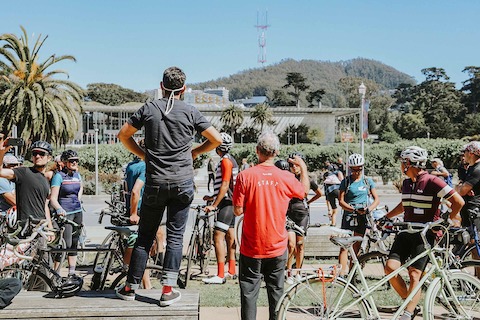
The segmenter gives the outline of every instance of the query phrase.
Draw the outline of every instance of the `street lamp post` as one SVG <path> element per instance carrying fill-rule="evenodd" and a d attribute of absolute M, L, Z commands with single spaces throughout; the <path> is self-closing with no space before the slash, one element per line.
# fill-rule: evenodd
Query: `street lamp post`
<path fill-rule="evenodd" d="M 364 131 L 364 125 L 363 121 L 364 117 L 364 107 L 365 101 L 366 87 L 363 82 L 362 82 L 358 89 L 359 93 L 361 96 L 360 116 L 359 126 L 360 136 L 360 148 L 362 157 L 364 157 L 364 139 L 363 135 Z"/>
<path fill-rule="evenodd" d="M 98 135 L 99 129 L 97 128 L 94 129 L 95 133 L 95 195 L 97 195 L 99 194 L 99 190 L 98 167 Z"/>

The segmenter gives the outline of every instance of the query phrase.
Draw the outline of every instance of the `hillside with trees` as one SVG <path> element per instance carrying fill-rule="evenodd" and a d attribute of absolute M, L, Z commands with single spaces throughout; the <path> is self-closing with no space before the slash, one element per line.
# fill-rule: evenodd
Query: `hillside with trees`
<path fill-rule="evenodd" d="M 305 86 L 309 87 L 299 98 L 299 103 L 301 107 L 314 106 L 308 99 L 308 94 L 315 94 L 324 91 L 321 101 L 323 105 L 330 107 L 347 107 L 348 103 L 339 85 L 340 80 L 347 77 L 368 79 L 378 84 L 380 90 L 394 89 L 401 84 L 415 85 L 414 79 L 410 76 L 380 62 L 368 59 L 359 58 L 351 60 L 337 62 L 308 60 L 297 61 L 292 59 L 287 59 L 275 64 L 261 68 L 249 69 L 230 76 L 210 81 L 188 85 L 194 89 L 202 90 L 206 88 L 225 87 L 230 91 L 230 100 L 240 99 L 254 96 L 265 95 L 269 97 L 270 101 L 279 100 L 293 106 L 296 106 L 296 99 L 287 94 L 283 97 L 278 96 L 290 91 L 285 89 L 287 74 L 294 73 L 301 74 L 305 79 Z"/>

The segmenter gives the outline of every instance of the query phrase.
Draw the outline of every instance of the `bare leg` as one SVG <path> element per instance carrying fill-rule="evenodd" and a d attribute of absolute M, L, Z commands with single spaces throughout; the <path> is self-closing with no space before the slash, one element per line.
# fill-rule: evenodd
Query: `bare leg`
<path fill-rule="evenodd" d="M 404 299 L 408 296 L 408 292 L 406 284 L 402 277 L 398 275 L 394 277 L 389 281 L 392 286 L 402 299 Z M 385 270 L 385 272 L 387 275 L 398 269 L 401 265 L 401 262 L 397 260 L 392 259 L 388 259 L 386 263 Z"/>
<path fill-rule="evenodd" d="M 296 240 L 296 236 L 294 232 L 288 232 L 288 253 L 287 266 L 287 270 L 293 269 L 292 268 L 295 255 Z"/>

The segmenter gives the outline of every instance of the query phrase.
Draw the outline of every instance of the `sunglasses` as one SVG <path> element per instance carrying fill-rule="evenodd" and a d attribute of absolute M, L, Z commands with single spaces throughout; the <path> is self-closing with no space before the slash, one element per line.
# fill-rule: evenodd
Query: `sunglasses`
<path fill-rule="evenodd" d="M 360 172 L 364 169 L 362 168 L 351 168 L 350 171 L 355 172 Z"/>
<path fill-rule="evenodd" d="M 34 157 L 39 155 L 39 156 L 43 157 L 47 155 L 48 154 L 47 152 L 37 151 L 32 151 L 32 156 Z"/>
<path fill-rule="evenodd" d="M 69 159 L 68 162 L 72 164 L 75 163 L 79 163 L 79 159 Z"/>

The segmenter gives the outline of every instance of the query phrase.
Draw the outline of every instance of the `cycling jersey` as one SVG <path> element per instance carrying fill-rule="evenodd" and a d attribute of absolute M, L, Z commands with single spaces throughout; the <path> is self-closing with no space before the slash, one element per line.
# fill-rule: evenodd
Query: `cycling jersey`
<path fill-rule="evenodd" d="M 56 173 L 52 179 L 51 186 L 54 187 L 56 186 L 59 187 L 58 201 L 61 207 L 65 210 L 67 214 L 71 214 L 76 213 L 82 211 L 81 204 L 78 196 L 81 186 L 82 181 L 81 176 L 78 172 L 73 172 L 71 175 L 63 171 L 61 171 Z"/>

